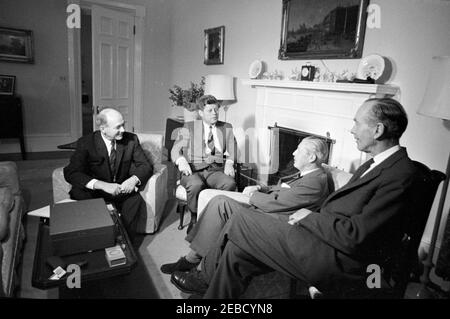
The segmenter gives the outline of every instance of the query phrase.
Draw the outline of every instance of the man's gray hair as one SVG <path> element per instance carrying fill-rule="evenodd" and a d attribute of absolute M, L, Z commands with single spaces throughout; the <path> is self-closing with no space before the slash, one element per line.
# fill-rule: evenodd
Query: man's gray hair
<path fill-rule="evenodd" d="M 306 146 L 309 151 L 316 155 L 316 162 L 319 166 L 320 165 L 328 160 L 328 145 L 325 141 L 324 139 L 319 138 L 311 136 L 310 136 L 303 138 L 302 142 L 307 142 L 307 146 Z"/>

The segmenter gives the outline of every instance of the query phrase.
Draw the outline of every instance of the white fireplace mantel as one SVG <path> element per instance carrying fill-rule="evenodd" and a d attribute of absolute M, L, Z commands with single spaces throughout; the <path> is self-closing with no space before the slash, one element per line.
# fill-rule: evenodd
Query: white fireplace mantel
<path fill-rule="evenodd" d="M 254 160 L 262 170 L 272 170 L 273 162 L 270 154 L 270 134 L 267 128 L 276 124 L 281 127 L 285 127 L 321 136 L 328 136 L 335 141 L 330 160 L 330 165 L 337 167 L 346 171 L 351 172 L 366 159 L 366 155 L 357 150 L 355 141 L 350 132 L 353 125 L 353 118 L 360 105 L 368 98 L 388 96 L 398 98 L 400 91 L 399 87 L 391 85 L 344 83 L 312 82 L 302 81 L 270 80 L 242 80 L 243 84 L 256 88 L 255 115 L 255 134 L 256 148 L 252 152 L 258 157 Z"/>
<path fill-rule="evenodd" d="M 299 81 L 275 80 L 244 80 L 241 82 L 245 85 L 267 87 L 287 88 L 308 90 L 327 91 L 335 91 L 345 93 L 360 93 L 395 96 L 399 91 L 399 87 L 391 85 L 371 84 L 347 83 L 321 82 Z"/>

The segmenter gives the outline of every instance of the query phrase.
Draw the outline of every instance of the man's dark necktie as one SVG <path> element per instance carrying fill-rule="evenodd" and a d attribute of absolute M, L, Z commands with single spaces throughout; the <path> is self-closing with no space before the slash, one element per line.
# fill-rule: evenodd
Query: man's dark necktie
<path fill-rule="evenodd" d="M 215 153 L 215 147 L 213 135 L 212 130 L 212 126 L 210 126 L 209 129 L 209 133 L 207 143 L 208 147 L 211 151 L 211 153 L 209 154 L 214 155 Z"/>
<path fill-rule="evenodd" d="M 117 153 L 115 147 L 115 140 L 112 140 L 111 143 L 111 149 L 109 161 L 111 171 L 114 181 L 115 179 L 115 175 L 116 161 Z"/>
<path fill-rule="evenodd" d="M 373 158 L 371 158 L 371 159 L 367 161 L 362 165 L 361 165 L 352 177 L 349 182 L 352 182 L 360 178 L 370 167 L 374 162 Z"/>

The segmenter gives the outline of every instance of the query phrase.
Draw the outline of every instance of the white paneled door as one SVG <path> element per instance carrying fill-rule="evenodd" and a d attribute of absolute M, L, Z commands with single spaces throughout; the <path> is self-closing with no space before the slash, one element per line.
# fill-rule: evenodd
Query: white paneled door
<path fill-rule="evenodd" d="M 113 107 L 117 109 L 122 113 L 127 124 L 126 130 L 133 131 L 133 84 L 134 30 L 134 19 L 132 15 L 126 13 L 108 9 L 93 5 L 92 8 L 92 51 L 93 73 L 93 93 L 94 117 L 103 107 Z M 94 130 L 98 129 L 95 124 L 95 117 L 94 120 Z"/>

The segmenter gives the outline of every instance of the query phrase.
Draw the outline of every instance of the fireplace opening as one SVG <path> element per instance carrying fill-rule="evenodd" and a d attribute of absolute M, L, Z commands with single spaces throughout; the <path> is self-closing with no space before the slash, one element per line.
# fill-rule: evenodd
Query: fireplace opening
<path fill-rule="evenodd" d="M 322 136 L 289 128 L 277 126 L 277 122 L 273 127 L 269 125 L 270 135 L 270 156 L 271 160 L 270 165 L 270 173 L 268 177 L 268 184 L 270 185 L 277 184 L 280 178 L 299 172 L 294 166 L 294 161 L 292 153 L 297 149 L 298 145 L 305 137 L 312 136 L 322 139 L 328 144 L 328 156 L 325 161 L 325 163 L 329 164 L 332 152 L 332 147 L 336 140 L 331 139 L 329 132 L 326 136 Z"/>

